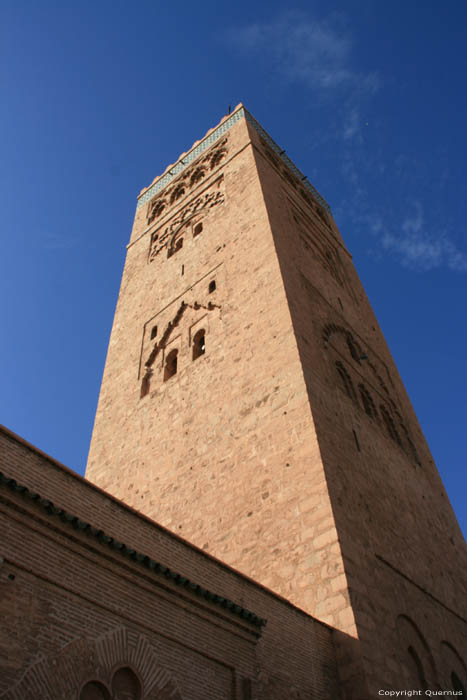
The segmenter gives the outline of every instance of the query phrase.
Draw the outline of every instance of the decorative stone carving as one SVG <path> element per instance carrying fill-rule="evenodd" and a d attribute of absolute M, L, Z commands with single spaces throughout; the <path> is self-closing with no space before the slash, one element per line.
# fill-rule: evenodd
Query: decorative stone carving
<path fill-rule="evenodd" d="M 431 650 L 425 638 L 420 629 L 411 618 L 404 614 L 398 616 L 396 623 L 396 628 L 399 639 L 399 647 L 402 663 L 407 675 L 404 679 L 408 687 L 414 687 L 439 688 L 438 682 L 437 671 Z"/>
<path fill-rule="evenodd" d="M 338 334 L 344 338 L 351 358 L 362 367 L 368 367 L 371 371 L 376 379 L 379 390 L 383 390 L 389 398 L 389 390 L 381 375 L 378 371 L 374 363 L 367 357 L 366 353 L 358 341 L 354 337 L 352 333 L 346 328 L 340 325 L 331 323 L 324 326 L 322 336 L 325 349 L 327 349 L 333 335 Z M 396 404 L 392 401 L 391 402 L 395 409 Z M 364 365 L 361 364 L 363 360 Z"/>
<path fill-rule="evenodd" d="M 226 148 L 220 147 L 213 154 L 210 160 L 210 169 L 213 170 L 225 157 L 227 152 Z"/>
<path fill-rule="evenodd" d="M 112 700 L 109 692 L 105 685 L 98 681 L 88 681 L 85 685 L 81 690 L 79 697 L 79 700 Z"/>
<path fill-rule="evenodd" d="M 173 332 L 179 325 L 186 311 L 190 309 L 196 312 L 201 310 L 209 312 L 222 307 L 210 301 L 206 304 L 202 304 L 197 301 L 190 303 L 183 301 L 171 321 L 167 324 L 159 341 L 150 346 L 146 361 L 144 363 L 144 371 L 142 375 L 142 379 L 140 397 L 142 398 L 149 393 L 151 386 L 151 379 L 154 372 L 153 368 L 156 360 L 159 355 L 166 347 Z"/>
<path fill-rule="evenodd" d="M 36 700 L 41 697 L 50 700 L 77 700 L 82 689 L 85 693 L 84 697 L 93 698 L 93 691 L 96 699 L 107 698 L 114 700 L 182 700 L 183 699 L 170 673 L 161 666 L 156 652 L 145 637 L 125 628 L 118 628 L 95 640 L 79 639 L 67 645 L 54 656 L 42 659 L 30 667 L 16 686 L 1 696 L 2 700 Z"/>
<path fill-rule="evenodd" d="M 182 181 L 173 189 L 170 199 L 171 204 L 178 200 L 179 199 L 185 194 L 187 187 L 186 183 Z"/>
<path fill-rule="evenodd" d="M 173 245 L 180 229 L 194 216 L 200 212 L 210 209 L 224 202 L 225 198 L 222 187 L 223 183 L 223 178 L 219 178 L 208 190 L 184 207 L 170 222 L 166 227 L 157 230 L 152 234 L 150 243 L 149 262 L 152 262 L 162 250 L 168 246 L 173 252 Z"/>
<path fill-rule="evenodd" d="M 348 282 L 343 265 L 337 251 L 336 246 L 332 245 L 323 235 L 318 227 L 318 222 L 296 206 L 291 203 L 293 219 L 296 225 L 303 247 L 311 253 L 330 274 L 340 286 L 344 286 L 345 282 Z M 313 209 L 318 216 L 320 216 L 318 212 L 320 209 L 318 205 L 313 205 Z"/>
<path fill-rule="evenodd" d="M 281 677 L 277 676 L 267 677 L 265 673 L 260 673 L 258 678 L 253 687 L 253 693 L 254 700 L 305 700 L 303 695 L 294 684 L 291 677 Z"/>
<path fill-rule="evenodd" d="M 147 222 L 150 224 L 163 213 L 164 210 L 190 191 L 204 178 L 208 170 L 214 170 L 227 155 L 228 151 L 227 146 L 228 138 L 226 137 L 221 142 L 216 144 L 209 152 L 195 162 L 195 163 L 188 171 L 184 171 L 183 175 L 178 178 L 168 187 L 164 188 L 163 192 L 149 202 L 147 210 Z"/>
<path fill-rule="evenodd" d="M 378 401 L 379 408 L 377 409 L 373 397 L 364 383 L 360 381 L 359 388 L 360 399 L 366 414 L 380 423 L 378 417 L 380 413 L 390 437 L 402 448 L 409 458 L 417 464 L 421 465 L 417 450 L 396 403 L 391 396 L 388 388 L 377 368 L 359 343 L 348 329 L 342 326 L 330 323 L 324 326 L 322 335 L 325 349 L 327 350 L 333 336 L 340 341 L 333 348 L 348 360 L 350 369 L 353 360 L 359 366 L 360 380 L 362 373 L 366 375 L 365 380 L 374 391 L 380 394 Z M 356 396 L 347 391 L 348 395 L 355 400 Z M 336 364 L 344 368 L 340 359 Z M 384 392 L 383 397 L 380 392 Z"/>
<path fill-rule="evenodd" d="M 206 173 L 206 169 L 200 166 L 195 169 L 190 178 L 190 186 L 192 187 L 202 180 L 205 177 Z"/>
<path fill-rule="evenodd" d="M 441 687 L 455 687 L 456 691 L 467 688 L 467 665 L 453 645 L 449 641 L 443 640 L 440 646 L 441 658 L 442 660 L 441 673 L 444 678 L 440 679 L 444 682 Z M 467 694 L 464 690 L 464 696 Z"/>

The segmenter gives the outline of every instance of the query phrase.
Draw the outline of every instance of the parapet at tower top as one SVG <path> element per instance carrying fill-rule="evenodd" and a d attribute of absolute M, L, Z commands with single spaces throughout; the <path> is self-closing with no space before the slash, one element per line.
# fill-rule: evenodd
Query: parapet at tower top
<path fill-rule="evenodd" d="M 191 164 L 206 150 L 213 144 L 237 122 L 244 118 L 252 125 L 269 146 L 281 159 L 285 164 L 300 181 L 305 188 L 309 190 L 314 197 L 329 214 L 330 212 L 329 205 L 307 178 L 294 164 L 281 148 L 275 142 L 245 107 L 240 102 L 231 113 L 224 116 L 218 125 L 209 130 L 203 139 L 195 142 L 190 150 L 182 153 L 176 162 L 168 166 L 162 175 L 156 177 L 150 185 L 142 190 L 138 197 L 137 209 L 150 200 L 162 189 Z"/>

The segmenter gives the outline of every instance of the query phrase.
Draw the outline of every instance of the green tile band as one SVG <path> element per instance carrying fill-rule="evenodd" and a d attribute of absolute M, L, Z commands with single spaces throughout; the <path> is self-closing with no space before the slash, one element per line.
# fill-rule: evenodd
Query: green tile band
<path fill-rule="evenodd" d="M 236 111 L 176 163 L 155 183 L 138 198 L 137 209 L 146 203 L 183 171 L 242 118 L 246 119 L 256 130 L 283 162 L 301 182 L 302 186 L 310 192 L 317 202 L 330 214 L 330 207 L 325 200 L 284 152 L 267 133 L 257 121 L 244 107 L 241 107 Z"/>

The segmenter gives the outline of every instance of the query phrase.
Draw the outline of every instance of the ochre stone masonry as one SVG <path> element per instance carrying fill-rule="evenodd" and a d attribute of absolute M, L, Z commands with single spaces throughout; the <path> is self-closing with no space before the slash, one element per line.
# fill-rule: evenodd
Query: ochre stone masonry
<path fill-rule="evenodd" d="M 369 700 L 393 690 L 447 690 L 461 694 L 467 687 L 467 555 L 463 538 L 398 372 L 327 203 L 241 104 L 140 194 L 110 340 L 85 481 L 6 431 L 0 431 L 0 518 L 5 537 L 0 548 L 0 602 L 3 626 L 0 636 L 0 698 L 71 700 Z"/>
<path fill-rule="evenodd" d="M 376 697 L 377 690 L 432 684 L 447 688 L 453 672 L 467 685 L 465 666 L 444 665 L 448 647 L 456 659 L 466 657 L 465 603 L 467 560 L 463 539 L 409 400 L 347 250 L 328 209 L 281 158 L 269 139 L 240 106 L 242 116 L 205 154 L 137 210 L 115 316 L 87 468 L 87 478 L 335 628 L 343 693 L 347 697 Z M 200 328 L 206 334 L 203 354 L 193 361 L 193 331 Z M 418 643 L 408 641 L 407 629 L 416 630 Z M 211 298 L 207 283 L 216 277 L 216 289 Z"/>
<path fill-rule="evenodd" d="M 272 593 L 128 507 L 4 429 L 0 429 L 0 664 L 0 699 L 7 700 L 278 700 L 282 698 L 331 700 L 340 697 L 331 629 Z"/>
<path fill-rule="evenodd" d="M 181 248 L 180 242 L 186 237 L 192 238 L 202 232 L 203 226 L 202 221 L 208 215 L 211 208 L 224 202 L 224 189 L 223 177 L 221 176 L 207 187 L 193 200 L 160 228 L 151 233 L 150 242 L 149 260 L 153 261 L 162 250 L 166 249 L 168 258 Z M 150 204 L 151 209 L 148 213 L 148 223 L 154 219 L 154 207 L 160 217 L 166 207 L 166 200 L 158 197 L 155 204 Z M 185 188 L 180 185 L 174 194 L 185 193 Z"/>

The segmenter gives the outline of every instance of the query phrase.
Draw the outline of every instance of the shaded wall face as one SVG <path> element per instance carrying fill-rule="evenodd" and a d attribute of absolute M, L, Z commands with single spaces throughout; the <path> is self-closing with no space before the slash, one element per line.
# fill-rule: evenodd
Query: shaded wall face
<path fill-rule="evenodd" d="M 432 683 L 446 683 L 446 662 L 441 653 L 443 639 L 449 639 L 460 655 L 465 654 L 466 627 L 462 618 L 466 589 L 467 560 L 464 541 L 430 453 L 398 373 L 351 260 L 332 219 L 320 210 L 298 184 L 285 179 L 275 156 L 258 142 L 256 152 L 260 176 L 293 322 L 332 507 L 343 556 L 350 598 L 370 682 L 377 691 L 381 682 L 407 687 L 406 668 L 418 665 L 408 647 L 417 648 L 426 677 Z M 422 642 L 410 644 L 400 633 L 398 620 L 412 617 Z M 431 653 L 433 657 L 434 672 L 427 668 Z"/>
<path fill-rule="evenodd" d="M 339 550 L 295 338 L 249 131 L 242 120 L 212 150 L 223 154 L 211 170 L 209 156 L 184 176 L 185 188 L 179 199 L 173 197 L 184 189 L 178 181 L 137 214 L 128 255 L 106 365 L 86 477 L 178 533 L 281 594 L 305 610 L 316 609 L 325 620 L 348 608 Z M 341 621 L 351 633 L 353 621 L 347 611 Z M 328 569 L 321 576 L 323 547 L 327 552 Z M 195 342 L 201 332 L 202 353 Z M 312 571 L 316 585 L 309 585 Z"/>
<path fill-rule="evenodd" d="M 0 478 L 0 527 L 3 534 L 0 544 L 0 696 L 6 700 L 87 700 L 123 696 L 129 700 L 149 700 L 219 700 L 266 700 L 277 697 L 333 699 L 339 696 L 331 630 L 292 606 L 148 520 L 0 428 L 0 471 L 16 481 Z M 122 554 L 111 538 L 162 564 L 202 587 L 245 607 L 269 621 L 263 629 L 193 590 L 142 563 L 141 558 Z M 87 523 L 96 527 L 95 533 L 81 527 Z"/>

